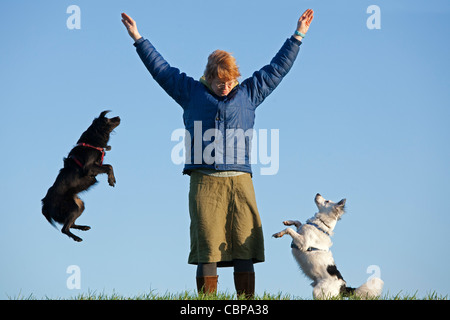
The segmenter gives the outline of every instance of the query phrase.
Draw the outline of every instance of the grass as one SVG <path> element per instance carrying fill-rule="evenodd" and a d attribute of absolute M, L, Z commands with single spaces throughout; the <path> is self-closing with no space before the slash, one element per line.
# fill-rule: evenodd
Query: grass
<path fill-rule="evenodd" d="M 202 294 L 198 295 L 196 292 L 188 291 L 177 293 L 170 293 L 158 294 L 153 291 L 133 296 L 124 296 L 115 292 L 108 294 L 103 292 L 89 291 L 87 293 L 83 293 L 66 299 L 62 298 L 53 298 L 46 296 L 42 298 L 37 297 L 32 294 L 26 295 L 22 295 L 20 292 L 17 296 L 7 297 L 11 300 L 246 300 L 242 298 L 237 298 L 235 293 L 219 292 L 216 294 Z M 421 297 L 418 296 L 416 292 L 412 294 L 404 293 L 400 292 L 396 294 L 386 294 L 372 300 L 448 300 L 448 295 L 441 295 L 434 291 L 432 291 Z M 273 294 L 265 292 L 261 295 L 255 296 L 255 300 L 312 300 L 312 298 L 303 298 L 281 293 Z M 360 297 L 354 296 L 349 298 L 337 297 L 332 298 L 332 300 L 360 300 Z"/>

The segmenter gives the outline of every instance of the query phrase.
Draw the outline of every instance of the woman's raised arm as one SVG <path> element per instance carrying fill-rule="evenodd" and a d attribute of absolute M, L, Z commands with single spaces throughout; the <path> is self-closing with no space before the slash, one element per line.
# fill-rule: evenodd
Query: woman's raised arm
<path fill-rule="evenodd" d="M 249 78 L 242 82 L 243 87 L 247 88 L 252 102 L 255 108 L 275 89 L 290 70 L 298 54 L 301 41 L 308 30 L 313 18 L 313 10 L 307 9 L 298 20 L 296 30 L 293 36 L 287 40 L 279 51 L 269 64 L 257 71 Z"/>
<path fill-rule="evenodd" d="M 183 73 L 178 69 L 170 65 L 147 39 L 144 39 L 139 33 L 137 29 L 136 22 L 126 14 L 122 12 L 122 22 L 125 26 L 129 34 L 135 42 L 134 45 L 140 58 L 152 76 L 161 87 L 181 106 L 185 108 L 190 98 L 191 89 L 195 82 L 192 78 Z"/>

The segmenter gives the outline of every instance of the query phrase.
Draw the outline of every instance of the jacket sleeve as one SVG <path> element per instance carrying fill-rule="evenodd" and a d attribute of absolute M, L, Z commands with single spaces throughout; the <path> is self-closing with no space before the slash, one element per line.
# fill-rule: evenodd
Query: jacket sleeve
<path fill-rule="evenodd" d="M 270 63 L 254 73 L 251 77 L 242 82 L 242 86 L 246 89 L 255 108 L 260 105 L 269 94 L 279 85 L 281 81 L 291 68 L 297 56 L 300 49 L 301 42 L 292 37 L 287 39 L 279 51 L 271 61 Z"/>
<path fill-rule="evenodd" d="M 183 73 L 181 73 L 179 69 L 172 67 L 168 63 L 147 39 L 141 38 L 134 43 L 137 53 L 152 76 L 156 81 L 178 104 L 184 108 L 189 101 L 191 89 L 193 87 L 195 80 Z"/>

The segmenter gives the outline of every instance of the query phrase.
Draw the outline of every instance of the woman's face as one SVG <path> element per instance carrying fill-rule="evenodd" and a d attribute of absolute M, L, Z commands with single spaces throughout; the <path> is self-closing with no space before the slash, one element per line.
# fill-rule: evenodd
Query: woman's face
<path fill-rule="evenodd" d="M 227 82 L 223 82 L 216 78 L 214 79 L 213 79 L 210 85 L 214 93 L 218 96 L 224 96 L 228 95 L 233 88 L 236 83 L 236 80 L 232 80 Z"/>

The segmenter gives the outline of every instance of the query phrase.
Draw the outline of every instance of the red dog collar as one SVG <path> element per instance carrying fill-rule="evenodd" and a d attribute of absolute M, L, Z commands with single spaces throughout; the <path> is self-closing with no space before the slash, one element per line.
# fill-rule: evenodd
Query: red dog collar
<path fill-rule="evenodd" d="M 101 164 L 103 164 L 104 156 L 105 156 L 105 152 L 104 148 L 97 147 L 84 143 L 80 143 L 76 145 L 79 146 L 80 146 L 92 148 L 97 150 L 101 152 L 102 152 Z"/>

